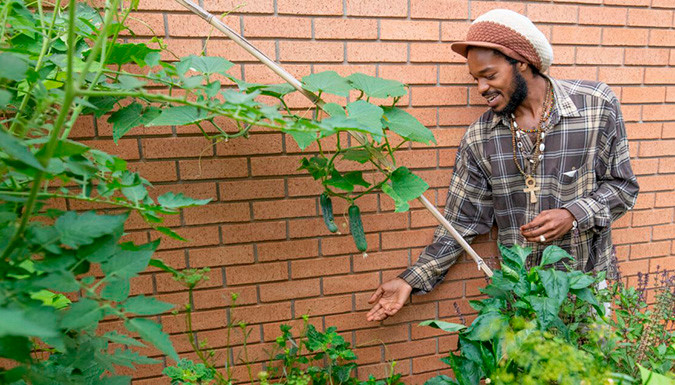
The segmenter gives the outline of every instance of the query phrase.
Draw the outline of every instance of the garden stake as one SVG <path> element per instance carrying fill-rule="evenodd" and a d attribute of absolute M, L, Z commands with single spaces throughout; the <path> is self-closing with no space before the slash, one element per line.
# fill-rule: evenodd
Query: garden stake
<path fill-rule="evenodd" d="M 322 109 L 325 103 L 315 94 L 303 88 L 301 82 L 255 47 L 251 43 L 213 15 L 198 5 L 188 0 L 175 0 L 190 11 L 204 19 L 211 25 L 239 45 L 291 85 L 311 101 L 318 107 Z M 493 273 L 484 261 L 451 225 L 436 207 L 422 194 L 418 199 L 426 209 L 428 209 L 433 215 L 473 259 L 477 263 L 478 269 L 483 271 L 488 277 L 492 277 Z M 392 172 L 392 166 L 390 162 L 379 153 L 375 152 L 371 152 L 382 167 Z M 358 142 L 362 144 L 366 142 L 364 136 L 360 133 L 348 131 Z"/>

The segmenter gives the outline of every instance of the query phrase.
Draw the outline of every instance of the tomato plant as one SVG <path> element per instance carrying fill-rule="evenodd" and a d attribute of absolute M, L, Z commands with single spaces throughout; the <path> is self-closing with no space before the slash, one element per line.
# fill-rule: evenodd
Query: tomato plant
<path fill-rule="evenodd" d="M 305 158 L 300 166 L 323 184 L 326 197 L 340 197 L 352 203 L 368 192 L 381 189 L 395 200 L 397 210 L 407 210 L 407 202 L 423 193 L 428 185 L 404 167 L 382 167 L 373 160 L 387 157 L 395 165 L 395 151 L 409 141 L 429 143 L 434 135 L 395 103 L 406 91 L 402 83 L 356 74 L 345 78 L 331 72 L 308 75 L 303 79 L 305 88 L 318 94 L 358 95 L 351 103 L 325 105 L 326 117 L 305 118 L 291 110 L 283 98 L 295 90 L 287 85 L 264 85 L 247 83 L 227 73 L 233 64 L 224 58 L 202 56 L 172 57 L 163 41 L 157 38 L 148 43 L 122 43 L 118 36 L 129 29 L 124 24 L 139 1 L 107 0 L 100 10 L 75 0 L 54 4 L 41 1 L 7 0 L 0 5 L 0 266 L 0 357 L 11 360 L 10 366 L 0 368 L 0 383 L 130 383 L 130 377 L 117 375 L 116 367 L 157 362 L 129 348 L 152 344 L 174 361 L 178 358 L 168 336 L 151 317 L 170 310 L 174 306 L 151 297 L 130 295 L 130 281 L 150 266 L 177 273 L 153 255 L 160 240 L 138 245 L 125 239 L 125 224 L 132 211 L 160 234 L 184 241 L 178 233 L 163 224 L 164 217 L 190 207 L 207 204 L 209 199 L 198 200 L 170 192 L 154 198 L 148 191 L 151 184 L 138 173 L 130 171 L 125 160 L 72 139 L 70 134 L 78 118 L 86 114 L 112 123 L 114 142 L 138 126 L 170 126 L 197 125 L 208 138 L 219 142 L 247 136 L 254 127 L 267 127 L 289 134 L 303 149 L 316 142 L 318 153 Z M 108 319 L 118 319 L 128 332 L 101 332 L 99 323 Z M 376 171 L 364 177 L 363 171 L 352 171 L 341 162 L 374 163 Z M 355 146 L 340 139 L 340 132 L 358 132 L 366 139 Z M 222 116 L 236 121 L 235 130 L 225 130 L 215 121 Z M 321 144 L 333 136 L 337 146 L 329 151 Z M 275 105 L 263 104 L 261 97 L 271 97 L 279 102 Z M 361 225 L 357 207 L 352 222 Z M 364 241 L 360 231 L 356 241 Z"/>

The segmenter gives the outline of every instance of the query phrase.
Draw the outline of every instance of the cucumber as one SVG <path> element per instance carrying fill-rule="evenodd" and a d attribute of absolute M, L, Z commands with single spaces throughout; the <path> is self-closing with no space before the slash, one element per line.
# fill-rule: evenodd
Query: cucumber
<path fill-rule="evenodd" d="M 326 226 L 331 233 L 334 233 L 338 231 L 338 227 L 334 221 L 333 210 L 332 202 L 329 196 L 324 192 L 320 197 L 320 202 L 322 213 L 323 219 Z"/>
<path fill-rule="evenodd" d="M 367 243 L 365 235 L 361 218 L 360 211 L 359 207 L 355 205 L 351 205 L 348 210 L 349 215 L 350 229 L 353 238 L 356 246 L 359 251 L 365 252 L 367 248 Z"/>

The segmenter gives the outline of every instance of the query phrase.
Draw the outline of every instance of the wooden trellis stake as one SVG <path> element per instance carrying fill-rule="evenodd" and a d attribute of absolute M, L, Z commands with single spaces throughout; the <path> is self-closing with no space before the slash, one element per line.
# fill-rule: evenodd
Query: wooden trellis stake
<path fill-rule="evenodd" d="M 318 107 L 323 109 L 324 103 L 317 95 L 303 88 L 301 82 L 255 47 L 251 43 L 213 15 L 191 1 L 187 0 L 175 0 L 180 4 L 195 14 L 207 21 L 211 25 L 239 45 L 291 85 L 311 101 Z M 428 209 L 439 222 L 453 237 L 472 258 L 477 263 L 478 269 L 483 271 L 488 277 L 492 277 L 493 273 L 484 261 L 451 225 L 441 212 L 422 194 L 418 199 L 426 209 Z M 392 164 L 378 152 L 374 152 L 376 159 L 383 168 L 392 171 Z M 359 132 L 349 132 L 359 143 L 363 144 L 367 142 L 366 138 Z"/>

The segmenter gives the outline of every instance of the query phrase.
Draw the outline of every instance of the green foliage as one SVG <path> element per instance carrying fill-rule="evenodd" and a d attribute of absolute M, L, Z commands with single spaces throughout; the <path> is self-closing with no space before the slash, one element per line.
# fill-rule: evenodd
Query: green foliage
<path fill-rule="evenodd" d="M 209 384 L 213 382 L 215 370 L 208 368 L 202 363 L 195 363 L 186 359 L 180 359 L 175 366 L 169 366 L 164 369 L 162 373 L 171 379 L 171 385 L 194 384 Z"/>
<path fill-rule="evenodd" d="M 600 363 L 591 354 L 579 349 L 563 340 L 555 337 L 551 334 L 530 328 L 519 330 L 510 329 L 506 331 L 503 343 L 504 358 L 497 369 L 490 375 L 491 383 L 499 385 L 572 384 L 611 384 L 608 380 L 610 374 L 605 366 Z"/>
<path fill-rule="evenodd" d="M 491 282 L 482 290 L 489 298 L 470 303 L 478 312 L 478 316 L 469 327 L 435 320 L 422 322 L 421 326 L 430 326 L 451 332 L 459 332 L 458 354 L 452 352 L 444 361 L 453 368 L 456 378 L 438 376 L 427 381 L 427 385 L 451 384 L 458 385 L 472 385 L 484 380 L 496 384 L 638 384 L 647 381 L 672 381 L 675 376 L 673 372 L 675 333 L 667 328 L 675 318 L 672 311 L 675 300 L 675 279 L 665 272 L 661 274 L 656 303 L 653 309 L 648 309 L 640 290 L 625 287 L 618 282 L 608 290 L 597 290 L 597 284 L 605 279 L 604 273 L 595 276 L 578 271 L 555 270 L 550 266 L 572 258 L 558 246 L 550 246 L 544 250 L 541 264 L 526 270 L 525 265 L 531 250 L 517 245 L 510 248 L 499 245 L 502 256 L 501 270 L 495 270 Z M 614 317 L 604 317 L 604 303 L 614 301 Z"/>
<path fill-rule="evenodd" d="M 651 306 L 646 303 L 647 290 L 650 274 L 638 274 L 638 287 L 626 287 L 620 279 L 610 285 L 602 301 L 612 303 L 613 316 L 607 319 L 605 324 L 601 324 L 592 329 L 590 335 L 584 342 L 583 347 L 608 363 L 614 372 L 622 373 L 636 380 L 642 377 L 643 383 L 651 372 L 654 379 L 664 377 L 675 383 L 675 331 L 672 326 L 675 321 L 675 278 L 670 271 L 659 271 L 650 275 L 654 277 L 652 289 L 655 301 Z"/>
<path fill-rule="evenodd" d="M 444 328 L 449 331 L 459 331 L 459 355 L 451 353 L 445 360 L 452 368 L 457 377 L 453 380 L 442 377 L 433 379 L 432 383 L 456 383 L 460 385 L 478 384 L 481 379 L 490 378 L 494 380 L 495 373 L 500 373 L 500 383 L 576 383 L 539 378 L 540 374 L 551 372 L 545 367 L 550 363 L 542 351 L 531 351 L 533 346 L 538 346 L 547 351 L 553 351 L 563 345 L 568 346 L 585 362 L 587 356 L 571 343 L 581 338 L 582 330 L 592 323 L 592 319 L 587 318 L 594 310 L 601 313 L 602 309 L 589 287 L 600 279 L 577 271 L 559 271 L 545 267 L 551 264 L 572 257 L 557 246 L 549 246 L 544 252 L 543 262 L 538 266 L 526 270 L 526 261 L 531 249 L 516 245 L 510 248 L 499 245 L 502 256 L 501 270 L 495 270 L 491 282 L 481 291 L 488 295 L 487 299 L 480 301 L 471 301 L 471 305 L 478 311 L 478 316 L 468 328 L 455 324 L 442 324 L 437 321 L 427 321 L 424 325 Z M 531 365 L 522 364 L 516 357 L 523 357 L 523 361 L 531 360 Z M 573 376 L 577 376 L 570 371 L 558 377 Z M 589 374 L 584 378 L 595 378 L 596 372 Z M 587 290 L 590 296 L 578 295 Z M 513 342 L 513 334 L 518 336 Z"/>

